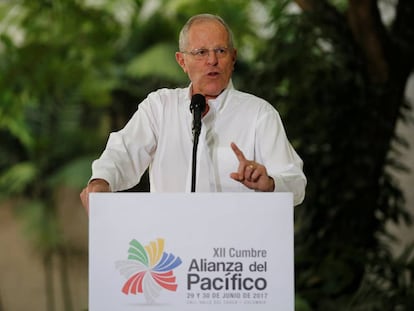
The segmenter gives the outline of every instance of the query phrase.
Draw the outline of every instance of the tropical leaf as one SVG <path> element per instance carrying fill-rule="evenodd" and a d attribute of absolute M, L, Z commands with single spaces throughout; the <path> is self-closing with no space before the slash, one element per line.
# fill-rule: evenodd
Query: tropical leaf
<path fill-rule="evenodd" d="M 53 175 L 49 178 L 48 183 L 52 188 L 62 185 L 68 186 L 74 188 L 80 188 L 84 187 L 87 183 L 90 177 L 91 173 L 91 162 L 97 157 L 91 156 L 86 156 L 74 160 L 65 164 Z"/>
<path fill-rule="evenodd" d="M 14 165 L 5 171 L 0 174 L 0 192 L 8 196 L 22 193 L 25 189 L 35 182 L 38 174 L 38 169 L 33 163 L 29 162 L 21 162 Z"/>
<path fill-rule="evenodd" d="M 177 49 L 177 45 L 165 43 L 160 43 L 151 47 L 141 54 L 132 59 L 126 67 L 126 72 L 128 76 L 136 78 L 157 77 L 178 83 L 186 80 L 187 78 L 177 63 L 174 56 Z"/>

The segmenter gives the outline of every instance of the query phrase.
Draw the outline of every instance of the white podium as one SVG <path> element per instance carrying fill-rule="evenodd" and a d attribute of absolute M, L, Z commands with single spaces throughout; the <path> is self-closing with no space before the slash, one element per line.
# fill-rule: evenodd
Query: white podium
<path fill-rule="evenodd" d="M 294 311 L 293 197 L 291 193 L 181 193 L 161 194 L 139 193 L 93 193 L 90 197 L 89 232 L 89 311 L 169 310 L 186 311 L 212 310 L 217 311 Z"/>

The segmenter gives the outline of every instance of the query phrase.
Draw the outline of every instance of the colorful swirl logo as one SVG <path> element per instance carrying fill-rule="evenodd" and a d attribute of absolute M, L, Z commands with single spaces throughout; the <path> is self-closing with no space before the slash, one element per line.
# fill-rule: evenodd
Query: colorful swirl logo
<path fill-rule="evenodd" d="M 164 252 L 164 239 L 157 239 L 145 247 L 134 238 L 129 244 L 128 255 L 128 260 L 116 261 L 116 267 L 127 280 L 122 288 L 122 292 L 127 295 L 131 294 L 135 295 L 139 294 L 143 294 L 147 303 L 152 304 L 160 294 L 163 289 L 171 291 L 176 291 L 177 287 L 176 280 L 173 270 L 179 266 L 182 262 L 180 258 L 168 253 Z"/>

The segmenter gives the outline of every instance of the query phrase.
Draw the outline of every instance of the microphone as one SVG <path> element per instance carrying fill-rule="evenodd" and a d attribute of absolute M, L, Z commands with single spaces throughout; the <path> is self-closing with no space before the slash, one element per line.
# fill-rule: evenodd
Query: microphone
<path fill-rule="evenodd" d="M 206 102 L 205 97 L 201 94 L 196 94 L 192 96 L 190 107 L 190 111 L 192 112 L 193 116 L 193 128 L 192 126 L 193 134 L 194 136 L 198 136 L 200 134 L 201 130 L 201 118 L 206 108 Z"/>

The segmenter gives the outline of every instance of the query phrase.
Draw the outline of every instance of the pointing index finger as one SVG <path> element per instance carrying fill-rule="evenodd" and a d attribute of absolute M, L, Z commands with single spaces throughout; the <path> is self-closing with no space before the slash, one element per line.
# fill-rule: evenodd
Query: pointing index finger
<path fill-rule="evenodd" d="M 245 161 L 246 159 L 243 153 L 233 141 L 231 144 L 231 147 L 239 161 L 240 162 Z"/>

